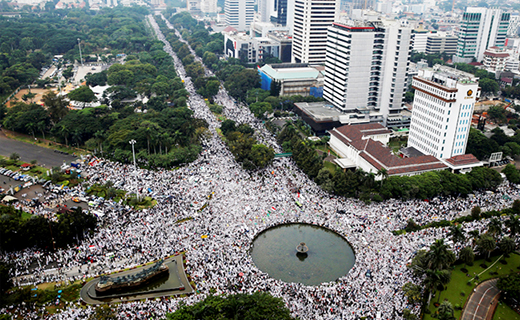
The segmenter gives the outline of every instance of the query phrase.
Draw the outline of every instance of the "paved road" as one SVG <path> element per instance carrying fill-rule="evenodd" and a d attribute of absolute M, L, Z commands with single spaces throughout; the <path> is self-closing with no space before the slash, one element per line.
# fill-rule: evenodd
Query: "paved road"
<path fill-rule="evenodd" d="M 492 315 L 492 310 L 496 307 L 492 303 L 497 295 L 500 293 L 500 290 L 496 287 L 497 279 L 491 279 L 493 280 L 486 281 L 476 287 L 474 292 L 470 297 L 465 307 L 462 315 L 461 320 L 484 320 L 488 318 L 488 315 Z"/>
<path fill-rule="evenodd" d="M 49 168 L 62 165 L 64 160 L 68 162 L 75 160 L 75 157 L 54 152 L 53 150 L 41 147 L 20 141 L 7 138 L 1 131 L 0 133 L 0 155 L 7 156 L 15 152 L 21 156 L 21 160 L 28 162 L 34 159 L 38 160 L 38 165 Z"/>

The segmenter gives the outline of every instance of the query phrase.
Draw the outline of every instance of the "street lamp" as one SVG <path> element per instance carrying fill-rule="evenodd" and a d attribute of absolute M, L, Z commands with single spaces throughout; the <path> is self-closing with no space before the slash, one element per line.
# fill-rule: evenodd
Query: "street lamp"
<path fill-rule="evenodd" d="M 128 142 L 132 145 L 133 160 L 134 164 L 135 171 L 136 170 L 137 170 L 136 162 L 135 157 L 135 151 L 134 146 L 136 142 L 137 141 L 133 139 Z M 136 182 L 137 190 L 137 200 L 140 201 L 140 195 L 138 187 Z M 137 172 L 135 176 L 136 178 L 137 174 Z"/>
<path fill-rule="evenodd" d="M 80 38 L 77 38 L 79 48 L 80 58 L 81 64 L 83 67 L 83 62 L 81 50 L 80 41 L 81 41 Z"/>
<path fill-rule="evenodd" d="M 135 157 L 135 153 L 134 146 L 136 142 L 134 139 L 130 140 L 129 142 L 132 146 L 133 157 L 134 167 L 137 169 Z"/>

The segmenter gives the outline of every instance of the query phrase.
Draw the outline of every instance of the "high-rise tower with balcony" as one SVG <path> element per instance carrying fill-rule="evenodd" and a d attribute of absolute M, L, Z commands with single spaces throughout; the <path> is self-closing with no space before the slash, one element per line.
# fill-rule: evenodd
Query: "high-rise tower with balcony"
<path fill-rule="evenodd" d="M 293 40 L 293 62 L 300 63 L 313 63 L 320 64 L 325 63 L 327 36 L 327 30 L 337 19 L 339 15 L 339 0 L 294 0 L 294 21 L 292 26 Z"/>
<path fill-rule="evenodd" d="M 412 48 L 412 34 L 410 28 L 401 26 L 398 21 L 354 21 L 346 23 L 335 23 L 328 29 L 327 48 L 325 71 L 324 98 L 335 107 L 348 115 L 349 119 L 343 123 L 352 123 L 381 122 L 387 126 L 392 126 L 393 122 L 401 121 L 401 112 L 403 105 L 403 98 L 407 88 L 407 81 L 408 61 Z"/>

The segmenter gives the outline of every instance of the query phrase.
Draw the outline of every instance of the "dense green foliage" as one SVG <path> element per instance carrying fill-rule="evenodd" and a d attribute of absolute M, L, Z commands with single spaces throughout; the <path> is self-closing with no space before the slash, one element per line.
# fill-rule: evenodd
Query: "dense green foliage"
<path fill-rule="evenodd" d="M 182 306 L 176 311 L 167 315 L 166 319 L 171 320 L 191 320 L 202 319 L 209 320 L 232 319 L 255 320 L 268 320 L 275 319 L 280 320 L 293 319 L 290 315 L 289 311 L 285 306 L 281 298 L 276 298 L 265 292 L 256 292 L 251 295 L 247 294 L 240 294 L 224 296 L 210 296 L 202 301 L 191 306 Z"/>
<path fill-rule="evenodd" d="M 0 80 L 0 98 L 5 97 L 19 86 L 32 83 L 37 77 L 42 67 L 49 64 L 53 55 L 64 54 L 64 59 L 70 61 L 79 60 L 78 39 L 82 42 L 82 52 L 86 60 L 90 60 L 90 55 L 103 55 L 103 60 L 107 59 L 106 55 L 127 51 L 140 51 L 149 49 L 152 42 L 142 22 L 148 9 L 141 7 L 119 7 L 112 9 L 106 8 L 97 12 L 79 9 L 63 10 L 49 10 L 49 12 L 42 12 L 37 15 L 29 14 L 17 19 L 5 17 L 0 17 Z"/>
<path fill-rule="evenodd" d="M 248 124 L 242 124 L 237 127 L 234 121 L 230 120 L 225 120 L 221 126 L 221 131 L 225 136 L 228 147 L 235 157 L 238 162 L 242 163 L 243 167 L 248 170 L 260 169 L 263 168 L 273 160 L 274 156 L 274 150 L 271 148 L 257 142 L 253 135 L 254 131 Z"/>
<path fill-rule="evenodd" d="M 49 250 L 53 248 L 52 240 L 54 239 L 56 248 L 66 246 L 80 240 L 83 236 L 83 232 L 95 229 L 97 219 L 95 216 L 84 213 L 80 209 L 71 212 L 58 215 L 58 221 L 53 221 L 42 216 L 33 216 L 25 221 L 22 217 L 22 211 L 10 207 L 0 206 L 0 244 L 1 250 L 9 251 L 20 250 L 31 247 L 36 246 L 40 248 Z"/>
<path fill-rule="evenodd" d="M 483 160 L 489 158 L 490 154 L 496 152 L 503 152 L 505 156 L 512 156 L 520 154 L 520 135 L 516 134 L 509 138 L 499 127 L 492 130 L 493 135 L 489 138 L 488 138 L 478 130 L 470 127 L 470 130 L 466 152 L 472 154 L 480 160 Z"/>
<path fill-rule="evenodd" d="M 509 297 L 515 298 L 516 299 L 520 299 L 520 274 L 516 273 L 517 274 L 512 274 L 507 277 L 499 279 L 497 283 L 497 287 L 504 292 Z"/>
<path fill-rule="evenodd" d="M 128 162 L 132 160 L 132 148 L 128 142 L 132 139 L 136 140 L 135 147 L 137 161 L 140 165 L 153 168 L 160 167 L 168 168 L 193 161 L 201 150 L 199 139 L 206 131 L 207 125 L 205 121 L 193 119 L 193 112 L 186 107 L 188 93 L 174 69 L 172 58 L 163 49 L 163 43 L 150 37 L 144 24 L 146 11 L 138 8 L 119 8 L 103 10 L 92 16 L 81 11 L 71 11 L 67 17 L 57 17 L 55 24 L 59 26 L 71 24 L 70 30 L 76 30 L 75 35 L 82 39 L 82 49 L 85 55 L 94 52 L 104 53 L 104 48 L 127 51 L 125 64 L 114 64 L 103 72 L 85 76 L 89 85 L 110 85 L 101 99 L 101 107 L 70 111 L 66 107 L 68 103 L 64 97 L 48 92 L 44 97 L 44 107 L 29 103 L 19 102 L 13 108 L 0 110 L 0 119 L 7 129 L 33 135 L 40 134 L 43 138 L 50 134 L 63 143 L 87 148 L 113 160 Z M 69 93 L 69 99 L 77 101 L 90 102 L 96 99 L 91 89 L 85 85 Z M 150 98 L 145 105 L 138 99 L 134 99 L 139 95 Z M 73 23 L 68 20 L 71 15 L 76 17 Z M 70 49 L 71 55 L 78 47 Z M 85 28 L 75 27 L 77 23 Z M 139 109 L 146 112 L 134 112 Z"/>

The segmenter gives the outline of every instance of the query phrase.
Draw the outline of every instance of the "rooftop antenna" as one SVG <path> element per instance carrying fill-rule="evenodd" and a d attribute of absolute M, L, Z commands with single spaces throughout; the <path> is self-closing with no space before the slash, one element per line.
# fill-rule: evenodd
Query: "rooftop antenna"
<path fill-rule="evenodd" d="M 81 64 L 83 67 L 83 62 L 80 43 L 80 38 L 77 38 L 79 49 Z"/>

